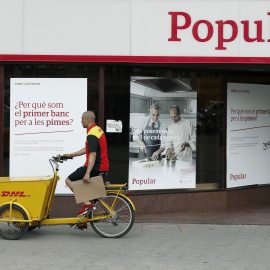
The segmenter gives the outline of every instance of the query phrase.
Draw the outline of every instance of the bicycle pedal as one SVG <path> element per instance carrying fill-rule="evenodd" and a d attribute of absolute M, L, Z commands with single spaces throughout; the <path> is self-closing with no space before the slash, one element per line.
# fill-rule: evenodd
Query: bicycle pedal
<path fill-rule="evenodd" d="M 96 207 L 94 207 L 78 215 L 78 217 L 82 215 L 85 216 L 87 215 L 92 211 L 96 210 Z"/>
<path fill-rule="evenodd" d="M 96 210 L 96 207 L 94 207 L 88 210 L 87 211 L 85 215 L 86 216 L 88 216 L 92 211 Z"/>

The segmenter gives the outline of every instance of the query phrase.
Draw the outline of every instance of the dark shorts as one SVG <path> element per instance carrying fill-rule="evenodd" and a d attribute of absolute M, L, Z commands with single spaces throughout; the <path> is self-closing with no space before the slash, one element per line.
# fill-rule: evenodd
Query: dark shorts
<path fill-rule="evenodd" d="M 86 166 L 81 166 L 83 167 L 80 167 L 75 171 L 68 176 L 68 177 L 72 183 L 74 181 L 82 180 L 85 175 L 87 168 Z M 92 170 L 90 174 L 90 178 L 91 177 L 97 176 L 103 173 L 107 173 L 105 172 L 94 171 Z"/>

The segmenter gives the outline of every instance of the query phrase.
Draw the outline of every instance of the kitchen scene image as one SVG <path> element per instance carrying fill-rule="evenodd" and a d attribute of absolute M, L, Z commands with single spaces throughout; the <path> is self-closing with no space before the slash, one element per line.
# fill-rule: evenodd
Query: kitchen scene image
<path fill-rule="evenodd" d="M 197 91 L 192 88 L 189 78 L 140 77 L 131 77 L 130 86 L 130 122 L 129 145 L 129 190 L 136 190 L 174 189 L 187 188 L 196 188 L 196 134 L 197 100 Z"/>

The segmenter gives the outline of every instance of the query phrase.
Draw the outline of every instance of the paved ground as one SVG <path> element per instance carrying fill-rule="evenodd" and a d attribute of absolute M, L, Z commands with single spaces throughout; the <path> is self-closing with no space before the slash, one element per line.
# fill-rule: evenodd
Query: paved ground
<path fill-rule="evenodd" d="M 263 205 L 265 206 L 256 207 L 236 208 L 223 210 L 201 211 L 186 211 L 173 213 L 159 214 L 154 214 L 136 215 L 135 220 L 136 222 L 147 223 L 170 223 L 193 224 L 209 224 L 232 225 L 270 225 L 270 205 Z"/>
<path fill-rule="evenodd" d="M 147 269 L 202 270 L 206 269 L 221 270 L 242 270 L 247 269 L 251 270 L 270 269 L 270 226 L 238 225 L 175 224 L 171 223 L 166 224 L 156 223 L 135 223 L 134 227 L 125 237 L 118 239 L 104 239 L 97 235 L 91 228 L 86 232 L 73 230 L 68 226 L 43 227 L 28 233 L 19 240 L 9 241 L 0 238 L 0 253 L 1 269 L 93 269 L 98 270 Z"/>

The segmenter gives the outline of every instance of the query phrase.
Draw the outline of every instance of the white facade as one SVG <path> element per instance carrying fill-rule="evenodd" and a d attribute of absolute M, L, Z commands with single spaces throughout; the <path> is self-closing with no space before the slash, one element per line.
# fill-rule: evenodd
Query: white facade
<path fill-rule="evenodd" d="M 266 63 L 270 61 L 270 8 L 269 1 L 249 1 L 245 0 L 225 1 L 209 1 L 153 0 L 71 0 L 0 0 L 0 34 L 1 38 L 0 49 L 0 60 L 35 60 L 34 56 L 51 56 L 51 59 L 45 58 L 36 60 L 55 60 L 52 56 L 82 56 L 81 61 L 86 61 L 88 56 L 105 57 L 104 61 L 122 62 L 126 61 L 137 62 L 191 62 L 262 62 Z M 167 57 L 181 57 L 172 59 Z M 251 61 L 250 57 L 257 57 Z M 97 58 L 98 62 L 103 58 Z"/>

